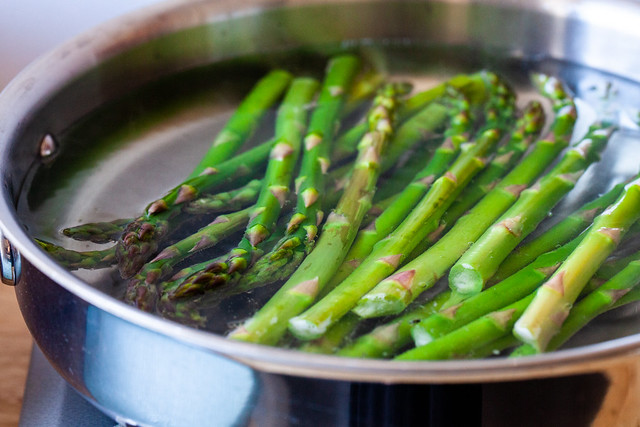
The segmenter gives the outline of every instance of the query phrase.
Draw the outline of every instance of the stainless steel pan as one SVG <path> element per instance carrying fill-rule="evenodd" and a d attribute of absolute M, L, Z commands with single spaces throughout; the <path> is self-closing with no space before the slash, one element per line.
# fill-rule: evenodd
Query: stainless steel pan
<path fill-rule="evenodd" d="M 32 184 L 34 165 L 52 163 L 65 148 L 56 137 L 91 112 L 157 79 L 235 58 L 315 46 L 348 46 L 354 43 L 407 43 L 470 48 L 494 57 L 530 63 L 557 60 L 556 64 L 575 64 L 615 75 L 624 89 L 626 80 L 640 82 L 640 3 L 632 0 L 449 1 L 296 1 L 256 0 L 244 2 L 202 1 L 166 3 L 113 21 L 70 41 L 34 63 L 16 78 L 0 96 L 0 156 L 2 163 L 2 200 L 0 207 L 4 282 L 14 282 L 24 318 L 38 345 L 63 377 L 95 404 L 120 420 L 143 425 L 207 425 L 308 423 L 314 420 L 346 425 L 369 420 L 354 409 L 355 402 L 374 402 L 383 393 L 449 393 L 443 384 L 454 384 L 458 393 L 482 387 L 484 420 L 498 423 L 517 390 L 533 392 L 529 399 L 545 398 L 534 390 L 549 390 L 550 400 L 561 388 L 540 378 L 578 379 L 578 391 L 586 384 L 594 391 L 583 419 L 607 421 L 613 407 L 620 414 L 616 421 L 638 422 L 640 397 L 637 382 L 640 342 L 638 334 L 526 359 L 410 363 L 334 358 L 228 341 L 222 337 L 169 322 L 129 307 L 63 269 L 40 251 L 25 228 L 23 213 L 16 212 L 16 203 Z M 634 108 L 632 83 L 627 94 L 620 95 L 633 114 Z M 581 84 L 579 72 L 565 74 L 573 86 Z"/>

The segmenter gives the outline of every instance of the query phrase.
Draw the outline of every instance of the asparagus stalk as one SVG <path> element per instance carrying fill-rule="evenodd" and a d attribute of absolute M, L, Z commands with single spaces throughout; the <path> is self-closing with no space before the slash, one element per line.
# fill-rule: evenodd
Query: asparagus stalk
<path fill-rule="evenodd" d="M 214 246 L 225 238 L 242 229 L 248 222 L 252 208 L 248 208 L 226 215 L 220 215 L 210 224 L 202 228 L 195 233 L 164 249 L 152 260 L 148 263 L 128 282 L 125 296 L 125 300 L 142 309 L 149 311 L 155 307 L 157 295 L 156 286 L 160 280 L 168 275 L 176 264 L 197 252 Z M 184 287 L 175 290 L 171 293 L 176 297 L 184 296 L 194 292 L 193 288 Z"/>
<path fill-rule="evenodd" d="M 436 150 L 430 161 L 421 170 L 417 172 L 412 181 L 375 220 L 359 232 L 344 261 L 337 271 L 331 282 L 331 288 L 340 283 L 350 275 L 371 251 L 374 245 L 396 228 L 427 192 L 434 181 L 440 177 L 459 153 L 461 144 L 467 140 L 472 123 L 470 116 L 469 103 L 459 94 L 451 93 L 450 123 L 445 134 L 445 140 Z"/>
<path fill-rule="evenodd" d="M 536 140 L 544 124 L 544 112 L 539 102 L 532 102 L 527 105 L 522 116 L 517 122 L 511 133 L 509 141 L 497 150 L 496 155 L 487 167 L 462 193 L 445 213 L 436 232 L 430 234 L 417 246 L 408 258 L 412 260 L 424 252 L 452 227 L 454 223 L 495 187 L 503 176 L 512 169 L 532 143 Z"/>
<path fill-rule="evenodd" d="M 519 300 L 530 294 L 554 272 L 562 262 L 577 246 L 581 239 L 580 236 L 560 248 L 540 256 L 532 263 L 499 283 L 460 303 L 445 309 L 422 320 L 414 326 L 411 332 L 416 346 L 421 346 L 467 324 L 472 321 L 482 316 Z"/>
<path fill-rule="evenodd" d="M 486 84 L 487 84 L 485 73 L 477 73 L 469 75 L 463 74 L 456 76 L 429 89 L 414 95 L 406 100 L 401 108 L 401 112 L 398 114 L 400 121 L 408 119 L 445 95 L 449 88 L 459 91 L 465 96 L 472 105 L 477 105 L 485 102 L 488 95 Z M 367 131 L 367 123 L 364 121 L 353 127 L 339 136 L 333 154 L 342 158 L 353 152 L 360 139 Z"/>
<path fill-rule="evenodd" d="M 600 215 L 597 218 L 582 242 L 555 273 L 538 291 L 532 304 L 515 326 L 514 333 L 519 339 L 534 346 L 538 351 L 544 351 L 549 341 L 558 330 L 568 314 L 569 309 L 589 279 L 615 248 L 622 237 L 628 229 L 640 216 L 640 179 L 636 179 L 627 185 L 618 200 Z"/>
<path fill-rule="evenodd" d="M 282 257 L 291 258 L 296 247 L 304 242 L 307 249 L 315 240 L 317 226 L 323 215 L 320 209 L 321 200 L 320 195 L 324 186 L 325 176 L 330 165 L 329 152 L 340 113 L 345 101 L 348 90 L 359 66 L 359 61 L 354 56 L 346 55 L 332 59 L 329 64 L 316 106 L 311 116 L 308 130 L 304 140 L 304 152 L 299 175 L 296 179 L 296 190 L 298 194 L 297 207 L 288 224 L 287 234 L 276 247 L 274 258 Z M 281 183 L 271 187 L 277 187 L 279 198 L 270 192 L 264 192 L 263 202 L 268 202 L 269 208 L 257 205 L 255 217 L 249 225 L 247 232 L 237 248 L 232 250 L 226 262 L 218 262 L 219 266 L 214 269 L 224 272 L 224 276 L 245 270 L 252 261 L 255 245 L 261 242 L 267 236 L 277 217 L 279 203 L 284 200 L 289 186 Z M 185 280 L 184 287 L 193 288 L 195 284 L 206 286 L 197 274 Z M 274 169 L 270 174 L 282 181 L 279 173 Z M 287 167 L 292 167 L 296 162 L 290 162 L 291 158 L 286 158 Z M 217 284 L 221 279 L 215 278 Z"/>
<path fill-rule="evenodd" d="M 227 263 L 230 274 L 246 269 L 251 260 L 256 247 L 270 235 L 288 195 L 290 183 L 294 168 L 297 162 L 302 140 L 302 132 L 306 125 L 306 107 L 313 97 L 317 89 L 318 83 L 312 79 L 296 79 L 293 83 L 290 91 L 282 105 L 276 125 L 276 133 L 278 142 L 272 150 L 263 185 L 257 202 L 252 213 L 252 218 L 242 239 L 237 248 L 231 251 Z"/>
<path fill-rule="evenodd" d="M 238 188 L 232 190 L 204 196 L 197 199 L 189 203 L 185 208 L 185 212 L 197 215 L 217 213 L 225 211 L 234 211 L 245 208 L 255 203 L 258 198 L 259 192 L 263 185 L 262 180 L 257 179 L 253 179 L 246 184 Z"/>
<path fill-rule="evenodd" d="M 336 355 L 349 357 L 370 358 L 390 358 L 406 347 L 411 343 L 411 328 L 419 321 L 427 317 L 440 310 L 442 306 L 448 299 L 450 295 L 450 291 L 444 291 L 439 294 L 432 300 L 411 310 L 404 315 L 373 329 L 370 333 L 360 336 L 352 343 L 339 350 Z M 342 318 L 347 318 L 351 319 L 359 317 L 351 313 Z"/>
<path fill-rule="evenodd" d="M 217 306 L 228 297 L 249 291 L 236 283 L 230 284 L 225 276 L 223 278 L 224 282 L 217 286 L 217 281 L 222 275 L 219 271 L 215 271 L 216 263 L 224 261 L 225 255 L 217 259 L 204 261 L 181 269 L 166 281 L 160 284 L 161 293 L 157 307 L 158 313 L 164 317 L 172 319 L 198 327 L 204 326 L 207 319 L 201 313 L 206 310 Z M 204 280 L 212 284 L 211 289 L 204 293 L 196 293 L 192 296 L 177 298 L 173 295 L 181 285 L 185 278 L 204 272 L 210 276 L 205 275 Z M 274 232 L 263 244 L 267 248 L 276 243 L 284 234 L 284 222 L 281 218 Z"/>
<path fill-rule="evenodd" d="M 81 252 L 70 250 L 46 241 L 39 239 L 35 239 L 39 246 L 55 259 L 58 263 L 71 270 L 80 269 L 99 269 L 109 267 L 115 264 L 115 246 L 103 250 L 85 251 Z"/>
<path fill-rule="evenodd" d="M 62 230 L 64 235 L 75 240 L 84 241 L 88 241 L 100 244 L 117 241 L 125 226 L 134 219 L 116 219 L 118 220 L 107 222 L 95 222 L 82 224 L 78 226 L 66 228 Z"/>
<path fill-rule="evenodd" d="M 325 223 L 322 233 L 314 249 L 289 279 L 265 305 L 250 319 L 230 334 L 232 339 L 271 344 L 276 344 L 286 330 L 288 320 L 306 308 L 330 278 L 342 261 L 356 234 L 363 217 L 370 206 L 379 172 L 380 157 L 391 138 L 396 109 L 398 104 L 397 97 L 409 89 L 403 85 L 389 85 L 376 97 L 373 107 L 368 116 L 370 132 L 365 135 L 359 145 L 359 151 L 350 180 L 340 201 Z"/>
<path fill-rule="evenodd" d="M 428 192 L 402 223 L 388 236 L 377 244 L 371 253 L 350 276 L 312 307 L 300 315 L 291 319 L 289 329 L 297 338 L 306 340 L 318 338 L 330 326 L 351 310 L 361 296 L 371 289 L 377 282 L 394 271 L 415 246 L 430 232 L 435 228 L 442 214 L 455 198 L 461 189 L 485 166 L 483 159 L 498 141 L 500 132 L 496 129 L 490 129 L 483 132 L 476 141 L 467 145 L 461 154 L 446 173 L 436 181 Z"/>
<path fill-rule="evenodd" d="M 533 101 L 527 105 L 522 116 L 516 123 L 508 142 L 497 150 L 496 155 L 487 167 L 465 190 L 456 201 L 444 215 L 441 223 L 448 229 L 460 217 L 470 209 L 496 185 L 502 177 L 516 165 L 525 152 L 538 137 L 544 124 L 544 112 L 539 102 Z"/>
<path fill-rule="evenodd" d="M 613 256 L 607 259 L 585 286 L 579 296 L 579 298 L 583 297 L 588 294 L 593 292 L 613 277 L 627 265 L 636 258 L 636 254 L 634 253 L 627 256 L 617 257 Z M 630 240 L 637 240 L 638 234 L 634 232 L 633 228 L 638 228 L 639 223 L 635 223 L 626 235 L 621 244 Z"/>
<path fill-rule="evenodd" d="M 572 213 L 535 239 L 530 242 L 518 247 L 506 258 L 492 278 L 492 282 L 497 282 L 509 276 L 529 263 L 539 255 L 565 243 L 585 230 L 588 226 L 592 224 L 594 218 L 598 215 L 608 206 L 615 201 L 626 184 L 622 183 L 615 186 L 608 192 L 594 200 L 584 205 L 579 209 Z"/>
<path fill-rule="evenodd" d="M 215 138 L 211 147 L 191 173 L 188 178 L 196 177 L 206 170 L 230 158 L 256 129 L 261 119 L 280 97 L 291 81 L 292 75 L 284 70 L 274 70 L 261 79 L 248 94 L 222 129 Z"/>
<path fill-rule="evenodd" d="M 574 187 L 576 181 L 588 166 L 599 158 L 599 153 L 606 145 L 612 130 L 596 123 L 590 129 L 585 138 L 573 149 L 568 151 L 556 167 L 536 184 L 523 192 L 518 201 L 481 236 L 464 254 L 451 269 L 449 276 L 450 287 L 462 298 L 478 293 L 487 281 L 496 271 L 499 265 L 518 244 L 537 227 L 540 222 L 547 217 L 548 212 Z"/>
<path fill-rule="evenodd" d="M 268 157 L 274 142 L 269 141 L 217 165 L 215 169 L 211 169 L 200 175 L 186 181 L 163 198 L 156 201 L 148 206 L 145 213 L 126 226 L 118 242 L 116 253 L 121 275 L 125 278 L 130 278 L 140 269 L 149 258 L 155 254 L 159 245 L 166 237 L 168 233 L 176 224 L 176 218 L 182 211 L 185 205 L 196 199 L 202 194 L 210 191 L 230 180 L 238 180 L 238 182 L 260 169 Z"/>
<path fill-rule="evenodd" d="M 545 351 L 555 351 L 593 319 L 606 311 L 620 306 L 620 303 L 630 302 L 638 299 L 634 294 L 630 300 L 625 301 L 621 299 L 626 296 L 640 284 L 640 256 L 636 253 L 633 260 L 624 268 L 597 289 L 578 302 L 572 309 L 556 335 L 550 339 Z M 515 350 L 510 356 L 514 357 L 538 353 L 537 348 L 530 344 L 524 344 Z"/>
<path fill-rule="evenodd" d="M 493 342 L 506 336 L 510 333 L 513 325 L 522 314 L 533 298 L 533 293 L 522 299 L 499 310 L 490 313 L 470 323 L 424 345 L 410 350 L 397 356 L 394 360 L 408 361 L 419 360 L 436 360 L 456 358 L 462 357 Z"/>
<path fill-rule="evenodd" d="M 532 151 L 486 196 L 466 215 L 460 218 L 448 233 L 424 253 L 405 265 L 393 275 L 385 279 L 362 297 L 353 311 L 362 317 L 374 317 L 399 313 L 420 294 L 433 286 L 484 231 L 505 211 L 517 200 L 519 193 L 531 183 L 556 157 L 567 146 L 573 128 L 567 124 L 575 123 L 576 111 L 572 101 L 568 94 L 561 91 L 562 87 L 557 79 L 547 78 L 551 83 L 541 85 L 545 95 L 557 99 L 555 108 L 558 112 L 555 118 L 549 138 L 537 141 Z M 555 95 L 563 92 L 564 96 Z"/>
<path fill-rule="evenodd" d="M 337 122 L 346 97 L 346 93 L 352 82 L 359 66 L 359 62 L 354 56 L 342 56 L 332 59 L 329 64 L 316 107 L 311 117 L 308 131 L 304 140 L 304 153 L 299 175 L 296 179 L 296 191 L 298 195 L 297 207 L 289 222 L 288 227 L 289 233 L 296 235 L 285 240 L 281 245 L 285 245 L 293 239 L 310 244 L 316 239 L 318 219 L 323 215 L 320 209 L 321 199 L 320 195 L 324 189 L 324 177 L 330 165 L 329 155 L 337 126 Z"/>
<path fill-rule="evenodd" d="M 176 291 L 171 294 L 175 297 L 180 297 L 199 292 L 211 287 L 212 282 L 219 286 L 234 274 L 243 271 L 251 261 L 258 247 L 271 233 L 280 214 L 280 211 L 288 197 L 290 181 L 298 158 L 303 132 L 306 126 L 307 108 L 317 89 L 318 85 L 314 79 L 300 78 L 293 82 L 279 110 L 276 122 L 276 143 L 272 148 L 263 184 L 256 204 L 251 210 L 250 220 L 243 237 L 237 247 L 230 251 L 226 259 L 211 261 L 217 265 L 205 268 L 203 272 L 196 273 L 185 279 Z M 219 272 L 222 276 L 214 278 L 210 275 L 211 270 Z M 204 277 L 211 277 L 209 281 L 204 280 Z"/>
<path fill-rule="evenodd" d="M 347 90 L 350 86 L 359 63 L 352 55 L 335 58 L 329 65 L 317 106 L 312 115 L 308 132 L 305 138 L 305 149 L 299 175 L 296 179 L 296 190 L 298 197 L 296 209 L 289 221 L 286 235 L 264 259 L 272 261 L 280 266 L 278 277 L 274 277 L 271 282 L 287 276 L 297 267 L 315 240 L 318 226 L 324 215 L 320 208 L 322 201 L 321 195 L 325 185 L 325 175 L 330 165 L 328 154 L 331 149 L 338 116 L 343 106 Z M 343 148 L 342 152 L 333 155 L 342 155 L 352 148 L 356 137 L 360 136 L 359 131 L 354 131 L 346 141 L 339 141 L 338 146 Z M 254 272 L 249 273 L 252 278 L 263 276 L 265 270 L 271 270 L 269 263 L 261 263 L 255 266 Z"/>
<path fill-rule="evenodd" d="M 240 291 L 244 292 L 268 285 L 275 282 L 288 278 L 302 261 L 305 254 L 301 251 L 293 252 L 292 259 L 272 257 L 273 252 L 264 255 L 241 277 L 235 287 Z M 330 209 L 338 203 L 331 199 L 339 198 L 348 180 L 351 165 L 350 164 L 329 172 L 334 181 L 333 188 L 325 199 L 324 209 Z M 397 174 L 395 173 L 381 184 L 376 192 L 376 197 L 379 193 L 392 194 L 405 186 L 399 184 L 403 180 L 395 179 Z M 370 208 L 362 222 L 371 221 L 381 213 L 385 206 L 393 201 L 396 196 L 391 196 L 385 200 L 377 203 Z M 414 163 L 412 158 L 405 167 L 412 170 L 415 174 L 421 166 L 420 162 Z M 422 153 L 414 159 L 426 159 L 428 153 Z M 384 172 L 385 161 L 383 160 L 382 172 Z M 389 159 L 388 151 L 384 158 Z M 391 144 L 398 139 L 394 138 Z M 330 287 L 326 285 L 325 289 Z"/>
<path fill-rule="evenodd" d="M 433 132 L 443 124 L 447 116 L 447 108 L 439 102 L 428 105 L 423 112 L 417 114 L 402 125 L 394 136 L 387 153 L 382 161 L 382 171 L 392 166 L 403 152 L 394 148 L 399 146 L 405 149 L 414 145 Z M 299 239 L 290 241 L 290 245 L 276 245 L 273 251 L 267 254 L 257 261 L 255 265 L 249 270 L 241 280 L 246 286 L 250 283 L 265 284 L 285 279 L 290 276 L 304 258 L 305 254 L 304 250 L 295 250 L 299 245 Z"/>

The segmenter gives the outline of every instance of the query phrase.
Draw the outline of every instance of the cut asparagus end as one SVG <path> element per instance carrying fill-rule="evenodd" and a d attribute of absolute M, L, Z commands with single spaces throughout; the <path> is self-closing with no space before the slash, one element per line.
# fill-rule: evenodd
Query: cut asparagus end
<path fill-rule="evenodd" d="M 328 325 L 331 325 L 330 319 L 322 324 L 318 325 L 306 319 L 299 317 L 294 317 L 289 320 L 289 330 L 295 337 L 304 340 L 310 340 L 319 338 L 326 332 Z"/>
<path fill-rule="evenodd" d="M 419 325 L 415 325 L 411 330 L 411 335 L 416 347 L 419 347 L 427 344 L 431 342 L 434 338 L 427 330 L 423 328 Z"/>
<path fill-rule="evenodd" d="M 462 295 L 473 295 L 481 292 L 484 284 L 484 280 L 478 271 L 474 269 L 471 265 L 464 263 L 456 264 L 451 270 L 449 277 L 449 282 L 451 289 Z"/>
<path fill-rule="evenodd" d="M 539 328 L 536 330 L 532 330 L 532 329 L 517 322 L 514 326 L 513 331 L 514 334 L 518 339 L 532 347 L 533 351 L 541 351 L 537 344 Z"/>
<path fill-rule="evenodd" d="M 397 286 L 388 291 L 377 293 L 370 293 L 363 296 L 352 310 L 357 315 L 362 318 L 372 318 L 390 315 L 399 314 L 405 309 L 407 305 L 404 301 L 404 294 L 407 294 L 407 290 L 401 287 L 399 290 Z"/>

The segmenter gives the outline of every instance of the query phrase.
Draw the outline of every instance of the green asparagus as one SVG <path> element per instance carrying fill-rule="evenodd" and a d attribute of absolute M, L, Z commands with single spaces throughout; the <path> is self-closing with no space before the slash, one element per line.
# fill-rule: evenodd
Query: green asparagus
<path fill-rule="evenodd" d="M 599 159 L 599 153 L 607 144 L 612 128 L 601 124 L 594 124 L 580 144 L 566 154 L 553 170 L 532 187 L 523 191 L 518 201 L 493 224 L 464 254 L 451 269 L 449 276 L 450 287 L 463 298 L 480 292 L 487 281 L 496 271 L 499 265 L 518 244 L 537 227 L 540 222 L 547 217 L 548 212 L 573 188 L 577 180 L 590 164 Z"/>
<path fill-rule="evenodd" d="M 628 229 L 640 216 L 640 179 L 636 179 L 627 185 L 618 200 L 597 217 L 593 225 L 581 243 L 547 282 L 537 292 L 534 301 L 514 327 L 514 334 L 521 340 L 532 345 L 539 351 L 544 351 L 549 341 L 565 320 L 571 306 L 589 279 L 615 248 Z"/>
<path fill-rule="evenodd" d="M 340 201 L 325 223 L 322 234 L 315 247 L 289 279 L 265 305 L 250 319 L 230 334 L 232 339 L 272 344 L 277 343 L 286 330 L 288 320 L 308 307 L 342 261 L 355 236 L 363 217 L 370 206 L 380 169 L 380 157 L 391 138 L 399 96 L 408 90 L 406 85 L 386 85 L 383 92 L 378 95 L 368 116 L 369 130 L 359 145 L 359 154 L 348 184 Z"/>
<path fill-rule="evenodd" d="M 383 280 L 361 298 L 354 310 L 361 317 L 374 317 L 399 313 L 422 292 L 432 287 L 449 269 L 482 233 L 505 211 L 517 200 L 520 192 L 536 179 L 567 145 L 573 128 L 569 125 L 576 121 L 576 110 L 570 97 L 565 93 L 564 97 L 557 96 L 557 114 L 553 124 L 550 138 L 537 141 L 532 151 L 492 190 L 467 214 L 460 218 L 448 233 L 425 252 L 404 266 L 395 274 Z M 554 96 L 563 89 L 557 80 L 548 78 L 553 84 L 542 85 L 550 91 L 544 93 L 548 96 Z"/>

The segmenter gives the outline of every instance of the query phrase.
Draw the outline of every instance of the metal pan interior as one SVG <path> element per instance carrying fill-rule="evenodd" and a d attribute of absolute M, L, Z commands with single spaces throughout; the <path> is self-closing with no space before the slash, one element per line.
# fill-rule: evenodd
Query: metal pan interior
<path fill-rule="evenodd" d="M 344 365 L 321 356 L 300 356 L 293 352 L 226 342 L 206 332 L 186 330 L 135 311 L 112 298 L 120 289 L 113 271 L 66 273 L 39 252 L 26 236 L 44 237 L 69 246 L 58 230 L 82 222 L 134 216 L 153 198 L 179 182 L 197 160 L 250 83 L 265 70 L 276 65 L 317 75 L 329 54 L 347 50 L 356 51 L 397 78 L 408 78 L 420 89 L 455 73 L 487 68 L 505 75 L 522 94 L 522 101 L 535 97 L 527 83 L 528 72 L 541 71 L 562 77 L 577 95 L 581 118 L 575 135 L 579 137 L 594 118 L 614 111 L 622 127 L 611 142 L 600 162 L 589 170 L 567 200 L 553 212 L 552 222 L 588 199 L 637 172 L 638 106 L 638 73 L 633 61 L 639 35 L 631 27 L 614 27 L 607 18 L 595 21 L 603 2 L 588 2 L 576 9 L 568 2 L 544 2 L 527 7 L 509 2 L 466 3 L 462 2 L 346 2 L 342 4 L 308 3 L 281 9 L 266 0 L 241 13 L 224 14 L 234 8 L 223 2 L 199 2 L 188 7 L 169 4 L 106 27 L 106 35 L 118 34 L 114 41 L 94 34 L 62 47 L 30 68 L 3 95 L 3 159 L 11 158 L 11 165 L 2 172 L 8 186 L 5 231 L 29 260 L 90 303 L 132 321 L 243 360 L 269 370 L 282 370 L 281 362 L 294 360 L 300 374 L 348 376 L 371 378 L 376 372 L 406 380 L 410 374 L 405 365 L 366 361 L 355 370 L 355 361 Z M 520 370 L 524 376 L 550 363 L 619 354 L 637 346 L 637 319 L 633 311 L 597 322 L 572 342 L 578 349 L 514 363 L 497 361 L 415 364 L 424 379 L 439 370 L 450 375 L 462 366 L 480 372 Z M 214 312 L 211 330 L 221 335 L 232 322 L 245 318 L 265 296 L 256 292 Z M 45 160 L 34 156 L 44 135 L 51 135 L 60 148 Z M 631 2 L 615 2 L 611 5 L 640 15 Z M 612 44 L 603 46 L 592 43 L 601 36 Z M 43 70 L 53 65 L 53 74 L 43 79 Z M 595 343 L 625 337 L 602 345 Z M 100 289 L 96 293 L 85 281 Z M 17 214 L 11 209 L 17 200 Z"/>

